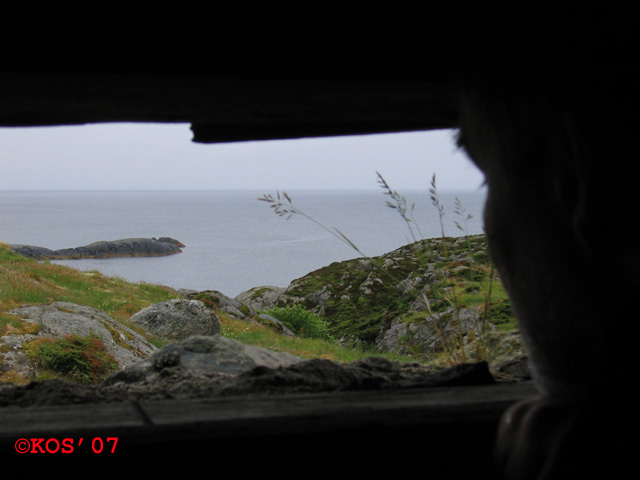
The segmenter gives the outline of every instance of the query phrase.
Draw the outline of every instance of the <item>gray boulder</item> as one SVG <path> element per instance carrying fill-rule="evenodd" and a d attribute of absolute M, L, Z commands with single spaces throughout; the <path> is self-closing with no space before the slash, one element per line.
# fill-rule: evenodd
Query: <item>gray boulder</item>
<path fill-rule="evenodd" d="M 249 306 L 244 304 L 237 300 L 227 296 L 216 290 L 206 290 L 202 291 L 186 292 L 185 297 L 187 298 L 201 301 L 216 309 L 226 313 L 234 317 L 244 320 L 249 320 L 257 313 Z"/>
<path fill-rule="evenodd" d="M 254 311 L 257 312 L 271 308 L 285 292 L 286 288 L 271 286 L 264 286 L 260 287 L 255 287 L 239 294 L 235 298 L 236 301 L 246 305 Z"/>
<path fill-rule="evenodd" d="M 453 370 L 439 372 L 429 367 L 390 361 L 377 357 L 366 358 L 345 364 L 323 359 L 305 360 L 287 353 L 275 352 L 262 348 L 243 344 L 221 336 L 195 336 L 176 343 L 167 345 L 150 357 L 110 376 L 100 387 L 101 392 L 111 398 L 141 398 L 152 399 L 254 394 L 260 393 L 307 392 L 387 388 L 391 387 L 434 386 L 453 382 L 463 382 L 467 381 L 485 383 L 493 381 L 484 366 L 462 365 Z M 469 370 L 476 372 L 469 376 Z"/>
<path fill-rule="evenodd" d="M 219 335 L 213 336 L 193 336 L 164 347 L 145 360 L 113 374 L 103 383 L 104 387 L 134 384 L 140 387 L 157 389 L 159 385 L 165 384 L 190 383 L 233 377 L 251 371 L 257 367 L 263 367 L 271 369 L 290 366 L 302 361 L 302 359 L 289 353 L 275 352 L 262 348 L 243 344 Z"/>
<path fill-rule="evenodd" d="M 76 334 L 81 336 L 94 335 L 98 336 L 105 345 L 108 351 L 116 360 L 121 369 L 147 357 L 158 349 L 136 332 L 124 326 L 103 312 L 93 308 L 66 302 L 55 302 L 47 305 L 30 306 L 14 309 L 7 313 L 18 317 L 27 322 L 39 324 L 41 327 L 37 334 L 11 335 L 0 337 L 0 354 L 4 368 L 15 371 L 26 378 L 34 377 L 36 370 L 23 352 L 23 343 L 44 337 L 53 338 L 62 338 L 70 334 Z"/>
<path fill-rule="evenodd" d="M 201 301 L 186 299 L 175 299 L 150 306 L 133 315 L 130 319 L 131 322 L 140 326 L 150 333 L 169 340 L 181 340 L 194 335 L 218 335 L 221 329 L 219 319 L 213 310 L 208 308 Z"/>

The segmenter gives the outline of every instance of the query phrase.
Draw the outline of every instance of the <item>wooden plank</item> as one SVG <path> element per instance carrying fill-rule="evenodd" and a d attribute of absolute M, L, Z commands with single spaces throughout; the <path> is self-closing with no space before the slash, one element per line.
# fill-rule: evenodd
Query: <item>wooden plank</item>
<path fill-rule="evenodd" d="M 201 422 L 244 421 L 304 417 L 310 415 L 328 417 L 351 417 L 358 414 L 367 416 L 376 415 L 386 412 L 415 410 L 424 415 L 437 412 L 434 420 L 442 421 L 444 412 L 464 411 L 468 417 L 491 416 L 504 409 L 506 405 L 533 393 L 535 389 L 531 383 L 520 383 L 507 385 L 493 385 L 395 390 L 358 391 L 333 393 L 254 397 L 240 400 L 236 398 L 224 399 L 201 399 L 176 402 L 172 401 L 141 402 L 141 406 L 153 421 L 154 425 L 165 425 L 188 422 L 196 417 Z"/>
<path fill-rule="evenodd" d="M 244 426 L 249 433 L 252 424 L 277 424 L 280 430 L 299 427 L 285 427 L 284 420 L 323 419 L 322 424 L 310 420 L 306 428 L 314 424 L 318 428 L 326 429 L 333 426 L 375 421 L 379 423 L 390 422 L 394 424 L 415 422 L 415 417 L 420 417 L 422 422 L 452 422 L 467 419 L 494 418 L 510 404 L 536 392 L 531 382 L 514 384 L 417 389 L 345 392 L 316 394 L 278 395 L 202 399 L 144 401 L 137 404 L 133 402 L 21 408 L 11 407 L 0 409 L 0 438 L 39 432 L 61 433 L 74 431 L 124 428 L 128 429 L 196 424 L 216 425 L 215 433 L 225 434 L 225 425 Z"/>
<path fill-rule="evenodd" d="M 182 400 L 170 400 L 50 407 L 0 408 L 0 461 L 4 466 L 14 465 L 25 473 L 30 467 L 44 468 L 129 468 L 130 464 L 144 465 L 144 472 L 166 474 L 166 467 L 174 463 L 209 468 L 213 465 L 231 466 L 244 476 L 274 470 L 283 478 L 299 478 L 305 471 L 330 476 L 337 473 L 378 478 L 381 468 L 390 469 L 394 476 L 414 475 L 421 470 L 435 478 L 492 478 L 492 451 L 498 419 L 508 405 L 536 392 L 531 383 L 522 384 L 343 392 L 316 394 L 261 395 L 238 397 Z M 73 439 L 75 450 L 70 454 L 30 452 L 17 454 L 17 441 L 39 439 Z M 96 440 L 99 447 L 104 443 L 105 449 L 99 453 L 91 450 Z M 109 451 L 113 443 L 109 438 L 118 440 L 115 451 Z"/>
<path fill-rule="evenodd" d="M 144 427 L 144 422 L 136 411 L 134 404 L 127 402 L 108 404 L 89 404 L 22 408 L 18 407 L 6 407 L 0 409 L 0 438 L 18 435 L 32 435 L 44 432 L 53 433 L 61 433 L 71 431 L 119 427 Z"/>

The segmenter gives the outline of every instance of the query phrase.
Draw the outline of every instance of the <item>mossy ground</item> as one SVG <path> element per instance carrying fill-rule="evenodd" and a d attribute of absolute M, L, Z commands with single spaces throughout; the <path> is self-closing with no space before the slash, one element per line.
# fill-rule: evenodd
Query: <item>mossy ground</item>
<path fill-rule="evenodd" d="M 494 274 L 486 249 L 486 238 L 482 235 L 446 239 L 448 249 L 444 250 L 442 239 L 432 239 L 419 241 L 384 255 L 369 259 L 356 259 L 334 263 L 310 273 L 294 282 L 276 306 L 283 306 L 304 298 L 306 307 L 322 313 L 322 317 L 329 323 L 331 334 L 336 338 L 353 338 L 371 347 L 383 324 L 391 319 L 410 314 L 421 297 L 426 297 L 432 312 L 442 312 L 452 307 L 459 309 L 477 307 L 484 313 L 486 307 L 487 320 L 495 324 L 499 329 L 510 330 L 516 326 L 504 288 Z M 319 294 L 324 294 L 327 298 L 323 305 L 316 304 Z"/>

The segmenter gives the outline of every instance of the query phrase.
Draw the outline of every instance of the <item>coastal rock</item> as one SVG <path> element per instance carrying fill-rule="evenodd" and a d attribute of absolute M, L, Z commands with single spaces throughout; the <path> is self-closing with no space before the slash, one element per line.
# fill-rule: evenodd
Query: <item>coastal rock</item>
<path fill-rule="evenodd" d="M 469 237 L 447 238 L 446 243 L 441 239 L 425 239 L 378 256 L 365 259 L 359 258 L 333 263 L 292 281 L 287 288 L 269 287 L 256 287 L 240 294 L 234 298 L 258 311 L 274 307 L 285 307 L 299 304 L 319 316 L 329 324 L 330 332 L 343 345 L 377 345 L 385 351 L 411 353 L 401 344 L 407 334 L 414 353 L 433 353 L 440 343 L 433 329 L 426 327 L 416 319 L 425 320 L 429 311 L 438 312 L 437 318 L 445 318 L 452 300 L 450 286 L 455 285 L 456 290 L 475 295 L 475 303 L 484 307 L 484 301 L 478 301 L 488 282 L 490 266 L 485 235 L 474 235 Z M 464 334 L 477 332 L 477 307 L 460 310 Z"/>
<path fill-rule="evenodd" d="M 10 244 L 9 247 L 16 253 L 25 257 L 30 258 L 39 259 L 37 260 L 51 259 L 55 257 L 56 253 L 55 251 L 43 247 L 24 245 Z"/>
<path fill-rule="evenodd" d="M 256 312 L 268 309 L 275 305 L 276 303 L 286 290 L 285 288 L 272 286 L 263 286 L 259 287 L 255 287 L 239 294 L 234 299 L 249 307 Z"/>
<path fill-rule="evenodd" d="M 222 311 L 234 317 L 244 320 L 250 320 L 256 313 L 251 307 L 216 290 L 207 290 L 203 291 L 195 291 L 184 294 L 186 298 L 200 301 L 214 309 Z"/>
<path fill-rule="evenodd" d="M 457 337 L 461 332 L 465 336 L 474 338 L 481 334 L 482 322 L 477 308 L 461 309 L 456 313 L 453 309 L 449 309 L 444 312 L 430 316 L 416 317 L 415 312 L 411 312 L 406 316 L 412 320 L 406 320 L 404 316 L 400 316 L 392 320 L 388 328 L 382 329 L 376 340 L 376 345 L 381 351 L 402 354 L 408 354 L 417 348 L 421 351 L 432 352 L 442 348 L 443 340 Z M 495 331 L 496 327 L 490 323 L 484 326 L 489 331 Z M 474 335 L 469 335 L 472 331 Z"/>
<path fill-rule="evenodd" d="M 134 390 L 151 391 L 177 391 L 186 386 L 184 394 L 194 388 L 215 388 L 223 378 L 238 376 L 260 367 L 270 369 L 292 366 L 303 359 L 288 353 L 274 352 L 263 348 L 246 345 L 224 337 L 217 335 L 215 336 L 193 336 L 178 342 L 165 346 L 147 359 L 121 371 L 115 372 L 104 382 L 102 386 L 125 389 L 132 385 Z"/>
<path fill-rule="evenodd" d="M 94 335 L 98 336 L 105 345 L 108 351 L 116 360 L 121 369 L 147 357 L 158 349 L 136 332 L 122 325 L 103 312 L 90 307 L 78 305 L 67 302 L 55 302 L 48 305 L 29 306 L 10 310 L 9 314 L 14 315 L 27 322 L 39 324 L 41 328 L 36 334 L 8 335 L 0 337 L 0 350 L 4 368 L 14 371 L 25 378 L 33 378 L 36 372 L 34 367 L 23 351 L 23 345 L 27 342 L 43 337 L 54 338 L 62 338 L 70 334 L 76 334 L 81 336 Z"/>
<path fill-rule="evenodd" d="M 99 241 L 85 246 L 55 250 L 51 250 L 43 247 L 13 244 L 9 246 L 13 251 L 26 257 L 42 260 L 49 259 L 59 260 L 64 259 L 99 258 L 132 257 L 150 257 L 170 255 L 180 253 L 184 244 L 169 237 L 160 237 L 159 239 L 153 238 L 132 238 L 110 241 Z"/>
<path fill-rule="evenodd" d="M 295 334 L 279 320 L 263 312 L 256 312 L 251 306 L 236 299 L 227 296 L 216 290 L 207 290 L 203 291 L 184 291 L 183 295 L 187 298 L 200 301 L 217 312 L 223 312 L 233 318 L 255 324 L 259 324 L 268 328 L 275 332 L 288 337 L 295 337 Z"/>
<path fill-rule="evenodd" d="M 133 315 L 129 320 L 133 323 L 139 325 L 151 334 L 170 340 L 181 340 L 194 335 L 218 335 L 221 329 L 219 319 L 213 310 L 206 307 L 201 301 L 186 299 L 174 299 L 147 307 Z"/>

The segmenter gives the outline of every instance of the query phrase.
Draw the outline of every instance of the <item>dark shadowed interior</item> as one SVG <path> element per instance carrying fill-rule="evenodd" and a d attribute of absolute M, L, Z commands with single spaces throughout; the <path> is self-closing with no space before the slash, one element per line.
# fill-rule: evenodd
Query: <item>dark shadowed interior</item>
<path fill-rule="evenodd" d="M 605 31 L 592 23 L 558 27 L 552 36 L 537 30 L 507 40 L 479 31 L 471 40 L 424 35 L 419 42 L 364 44 L 335 51 L 322 44 L 305 55 L 269 56 L 266 43 L 243 57 L 230 50 L 213 56 L 203 48 L 177 52 L 154 50 L 141 57 L 142 43 L 117 52 L 106 49 L 88 59 L 83 52 L 70 50 L 14 52 L 0 66 L 0 127 L 66 125 L 105 122 L 190 122 L 195 142 L 206 143 L 460 128 L 460 144 L 486 175 L 489 191 L 485 220 L 491 253 L 510 296 L 533 363 L 539 397 L 507 411 L 508 406 L 536 392 L 532 385 L 438 388 L 436 397 L 419 389 L 395 392 L 354 392 L 294 399 L 253 399 L 215 404 L 178 402 L 163 407 L 164 426 L 134 403 L 125 405 L 133 420 L 108 423 L 127 416 L 114 405 L 78 411 L 75 418 L 100 419 L 83 423 L 82 432 L 111 433 L 135 445 L 138 458 L 188 458 L 190 462 L 225 459 L 250 472 L 278 469 L 287 475 L 310 463 L 317 471 L 373 475 L 388 467 L 389 475 L 414 474 L 447 478 L 470 475 L 481 478 L 559 478 L 568 472 L 621 471 L 632 463 L 624 431 L 637 425 L 637 411 L 632 407 L 633 309 L 628 308 L 636 290 L 640 259 L 636 239 L 621 229 L 632 221 L 640 200 L 633 170 L 634 136 L 629 118 L 636 104 L 632 56 L 637 38 L 616 23 Z M 1 435 L 3 452 L 14 452 L 13 442 L 40 418 L 68 418 L 73 409 L 23 409 Z M 48 426 L 57 437 L 79 433 L 63 421 Z M 492 456 L 497 441 L 499 456 L 497 466 Z"/>

